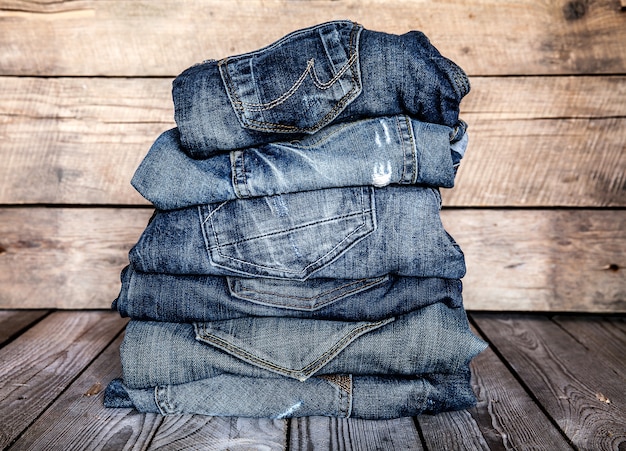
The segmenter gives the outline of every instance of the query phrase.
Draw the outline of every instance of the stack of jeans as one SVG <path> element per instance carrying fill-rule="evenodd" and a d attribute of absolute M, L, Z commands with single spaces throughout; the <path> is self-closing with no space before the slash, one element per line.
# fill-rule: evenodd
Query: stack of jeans
<path fill-rule="evenodd" d="M 130 319 L 121 349 L 122 377 L 111 382 L 104 395 L 108 407 L 133 407 L 142 412 L 281 418 L 317 415 L 379 419 L 463 409 L 475 404 L 468 363 L 487 345 L 471 333 L 462 301 L 463 253 L 440 222 L 440 187 L 453 187 L 456 171 L 467 145 L 466 124 L 459 119 L 459 104 L 470 88 L 464 71 L 440 54 L 422 33 L 412 32 L 400 36 L 370 31 L 350 21 L 334 21 L 291 33 L 275 43 L 256 52 L 198 64 L 181 73 L 172 84 L 177 127 L 160 135 L 133 176 L 132 184 L 157 210 L 129 255 L 130 264 L 122 272 L 122 288 L 113 308 Z"/>

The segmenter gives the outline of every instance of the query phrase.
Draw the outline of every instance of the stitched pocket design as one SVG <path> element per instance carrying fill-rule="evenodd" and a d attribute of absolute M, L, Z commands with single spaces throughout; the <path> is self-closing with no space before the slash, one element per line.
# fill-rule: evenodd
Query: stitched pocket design
<path fill-rule="evenodd" d="M 353 245 L 375 230 L 374 193 L 371 187 L 319 190 L 225 202 L 220 204 L 211 204 L 198 207 L 208 255 L 213 265 L 244 276 L 303 280 L 338 257 Z"/>
<path fill-rule="evenodd" d="M 227 277 L 229 291 L 234 296 L 240 299 L 259 304 L 293 310 L 314 311 L 347 297 L 360 293 L 388 281 L 388 276 L 363 279 L 311 279 L 305 282 L 271 279 Z"/>
<path fill-rule="evenodd" d="M 281 375 L 304 381 L 316 373 L 325 365 L 338 355 L 351 343 L 361 336 L 392 322 L 394 318 L 373 322 L 349 322 L 269 317 L 254 317 L 194 324 L 197 340 L 220 349 L 235 357 L 253 365 Z"/>
<path fill-rule="evenodd" d="M 362 87 L 358 51 L 358 42 L 362 26 L 348 21 L 334 21 L 291 33 L 273 44 L 257 51 L 223 59 L 218 64 L 221 76 L 232 106 L 243 128 L 267 132 L 290 133 L 313 133 L 332 121 L 348 104 L 360 94 Z"/>

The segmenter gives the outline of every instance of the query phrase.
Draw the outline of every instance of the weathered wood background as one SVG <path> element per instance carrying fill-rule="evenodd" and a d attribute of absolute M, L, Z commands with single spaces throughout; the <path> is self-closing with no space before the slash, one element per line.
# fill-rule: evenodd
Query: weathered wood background
<path fill-rule="evenodd" d="M 188 66 L 208 58 L 218 58 L 259 48 L 296 29 L 333 19 L 352 19 L 373 30 L 400 33 L 415 29 L 425 32 L 437 48 L 464 68 L 471 78 L 472 91 L 462 104 L 462 117 L 470 124 L 470 146 L 455 188 L 444 193 L 443 222 L 467 254 L 468 274 L 464 281 L 466 308 L 477 310 L 508 310 L 626 312 L 626 13 L 620 0 L 439 0 L 213 0 L 178 2 L 171 0 L 121 1 L 0 0 L 0 308 L 107 308 L 119 289 L 119 272 L 151 213 L 150 206 L 129 186 L 130 177 L 158 134 L 174 125 L 170 88 L 172 79 Z"/>

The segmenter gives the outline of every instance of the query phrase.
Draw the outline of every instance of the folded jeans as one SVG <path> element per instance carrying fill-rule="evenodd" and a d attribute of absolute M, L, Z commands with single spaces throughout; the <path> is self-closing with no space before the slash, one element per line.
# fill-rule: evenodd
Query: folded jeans
<path fill-rule="evenodd" d="M 157 211 L 129 255 L 130 265 L 142 272 L 174 274 L 205 274 L 259 278 L 305 280 L 312 277 L 321 278 L 356 279 L 379 277 L 389 274 L 416 277 L 462 278 L 465 273 L 464 253 L 444 228 L 440 218 L 441 196 L 437 188 L 393 185 L 382 188 L 364 187 L 336 188 L 246 199 L 240 199 L 175 210 Z"/>
<path fill-rule="evenodd" d="M 181 147 L 178 129 L 172 129 L 165 132 L 156 140 L 134 174 L 131 183 L 137 191 L 159 209 L 166 210 L 237 199 L 348 186 L 385 186 L 391 184 L 415 184 L 451 188 L 454 184 L 455 174 L 468 142 L 465 123 L 461 121 L 453 128 L 441 125 L 421 122 L 402 115 L 342 123 L 327 127 L 316 133 L 297 140 L 278 142 L 220 154 L 204 159 L 192 159 Z"/>
<path fill-rule="evenodd" d="M 466 409 L 473 406 L 476 401 L 470 382 L 470 373 L 467 367 L 454 374 L 434 374 L 421 377 L 399 378 L 371 376 L 333 375 L 314 377 L 302 382 L 287 378 L 263 378 L 245 377 L 227 374 L 178 385 L 167 385 L 136 389 L 124 385 L 122 380 L 116 379 L 111 382 L 105 391 L 104 403 L 106 407 L 121 408 L 134 408 L 140 412 L 158 413 L 164 415 L 192 414 L 282 419 L 307 416 L 326 416 L 346 418 L 386 419 Z"/>
<path fill-rule="evenodd" d="M 227 320 L 249 316 L 279 316 L 301 318 L 353 321 L 375 321 L 411 312 L 421 307 L 442 301 L 449 307 L 462 307 L 462 282 L 456 279 L 403 277 L 390 275 L 367 279 L 310 279 L 303 281 L 231 277 L 204 275 L 180 275 L 140 272 L 129 266 L 122 271 L 120 293 L 112 306 L 124 317 L 140 320 L 174 322 L 197 322 Z"/>
<path fill-rule="evenodd" d="M 194 158 L 204 158 L 217 153 L 278 141 L 284 141 L 315 132 L 328 125 L 368 117 L 408 114 L 419 120 L 453 127 L 458 121 L 460 100 L 471 90 L 467 76 L 454 62 L 442 56 L 423 33 L 417 31 L 396 35 L 367 30 L 360 25 L 349 21 L 332 21 L 293 32 L 263 49 L 219 60 L 208 60 L 187 69 L 174 80 L 172 91 L 176 122 L 183 146 Z"/>
<path fill-rule="evenodd" d="M 250 317 L 194 324 L 138 321 L 129 321 L 120 351 L 124 383 L 131 388 L 143 388 L 161 385 L 174 385 L 217 376 L 226 373 L 250 377 L 288 377 L 298 381 L 325 374 L 345 374 L 408 377 L 436 373 L 453 373 L 465 367 L 471 359 L 485 348 L 486 344 L 472 333 L 463 308 L 450 308 L 438 302 L 407 314 L 378 321 L 338 321 L 277 317 Z"/>

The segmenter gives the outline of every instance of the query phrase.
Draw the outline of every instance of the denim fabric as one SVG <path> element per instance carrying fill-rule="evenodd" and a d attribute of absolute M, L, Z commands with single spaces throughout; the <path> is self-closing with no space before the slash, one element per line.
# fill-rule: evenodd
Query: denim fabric
<path fill-rule="evenodd" d="M 458 122 L 459 104 L 470 88 L 467 76 L 456 64 L 441 55 L 424 34 L 417 31 L 396 35 L 367 30 L 360 25 L 347 21 L 334 21 L 296 31 L 268 46 L 250 53 L 201 63 L 187 69 L 174 80 L 172 92 L 175 110 L 175 119 L 180 132 L 182 144 L 193 157 L 202 158 L 224 151 L 252 147 L 271 142 L 288 140 L 306 134 L 313 133 L 332 123 L 351 121 L 366 117 L 408 114 L 421 121 L 453 127 Z"/>
<path fill-rule="evenodd" d="M 120 379 L 113 380 L 106 389 L 104 402 L 107 407 L 133 407 L 141 412 L 159 413 L 163 415 L 186 414 L 200 414 L 204 415 L 273 418 L 277 419 L 307 416 L 329 416 L 346 418 L 385 419 L 465 409 L 474 405 L 476 400 L 470 384 L 470 371 L 466 368 L 454 374 L 433 374 L 422 377 L 400 378 L 344 375 L 331 375 L 311 378 L 302 382 L 286 378 L 257 378 L 243 377 L 226 374 L 179 385 L 169 385 L 140 389 L 133 389 L 124 385 Z"/>
<path fill-rule="evenodd" d="M 374 321 L 407 313 L 432 303 L 443 302 L 449 307 L 462 307 L 462 282 L 457 279 L 396 277 L 390 275 L 369 279 L 310 279 L 303 282 L 272 279 L 259 279 L 213 276 L 178 275 L 137 272 L 131 266 L 122 271 L 122 285 L 120 293 L 113 306 L 122 316 L 134 319 L 171 322 L 217 321 L 252 316 L 282 316 L 286 317 L 354 321 Z"/>
<path fill-rule="evenodd" d="M 467 144 L 465 125 L 462 121 L 455 128 L 421 122 L 402 115 L 339 124 L 327 127 L 298 141 L 274 143 L 218 155 L 205 159 L 193 159 L 180 147 L 178 129 L 168 130 L 157 139 L 135 173 L 131 183 L 138 192 L 158 208 L 165 210 L 236 199 L 337 187 L 373 185 L 384 186 L 391 184 L 416 184 L 451 188 L 454 184 L 455 168 Z"/>
<path fill-rule="evenodd" d="M 189 324 L 139 321 L 129 321 L 121 348 L 121 357 L 124 383 L 130 388 L 143 388 L 162 385 L 174 385 L 217 376 L 226 373 L 249 377 L 287 377 L 299 380 L 326 374 L 344 374 L 412 377 L 435 373 L 455 373 L 464 368 L 487 345 L 470 331 L 464 309 L 447 307 L 439 302 L 407 314 L 375 322 L 359 321 L 352 322 L 280 317 L 249 317 L 230 320 Z"/>
<path fill-rule="evenodd" d="M 129 253 L 130 264 L 139 271 L 176 274 L 206 274 L 301 280 L 311 277 L 322 278 L 357 279 L 379 277 L 389 274 L 417 277 L 461 278 L 465 273 L 465 263 L 462 251 L 444 229 L 439 216 L 441 198 L 438 189 L 408 185 L 404 186 L 337 188 L 230 201 L 156 213 L 137 243 Z"/>

